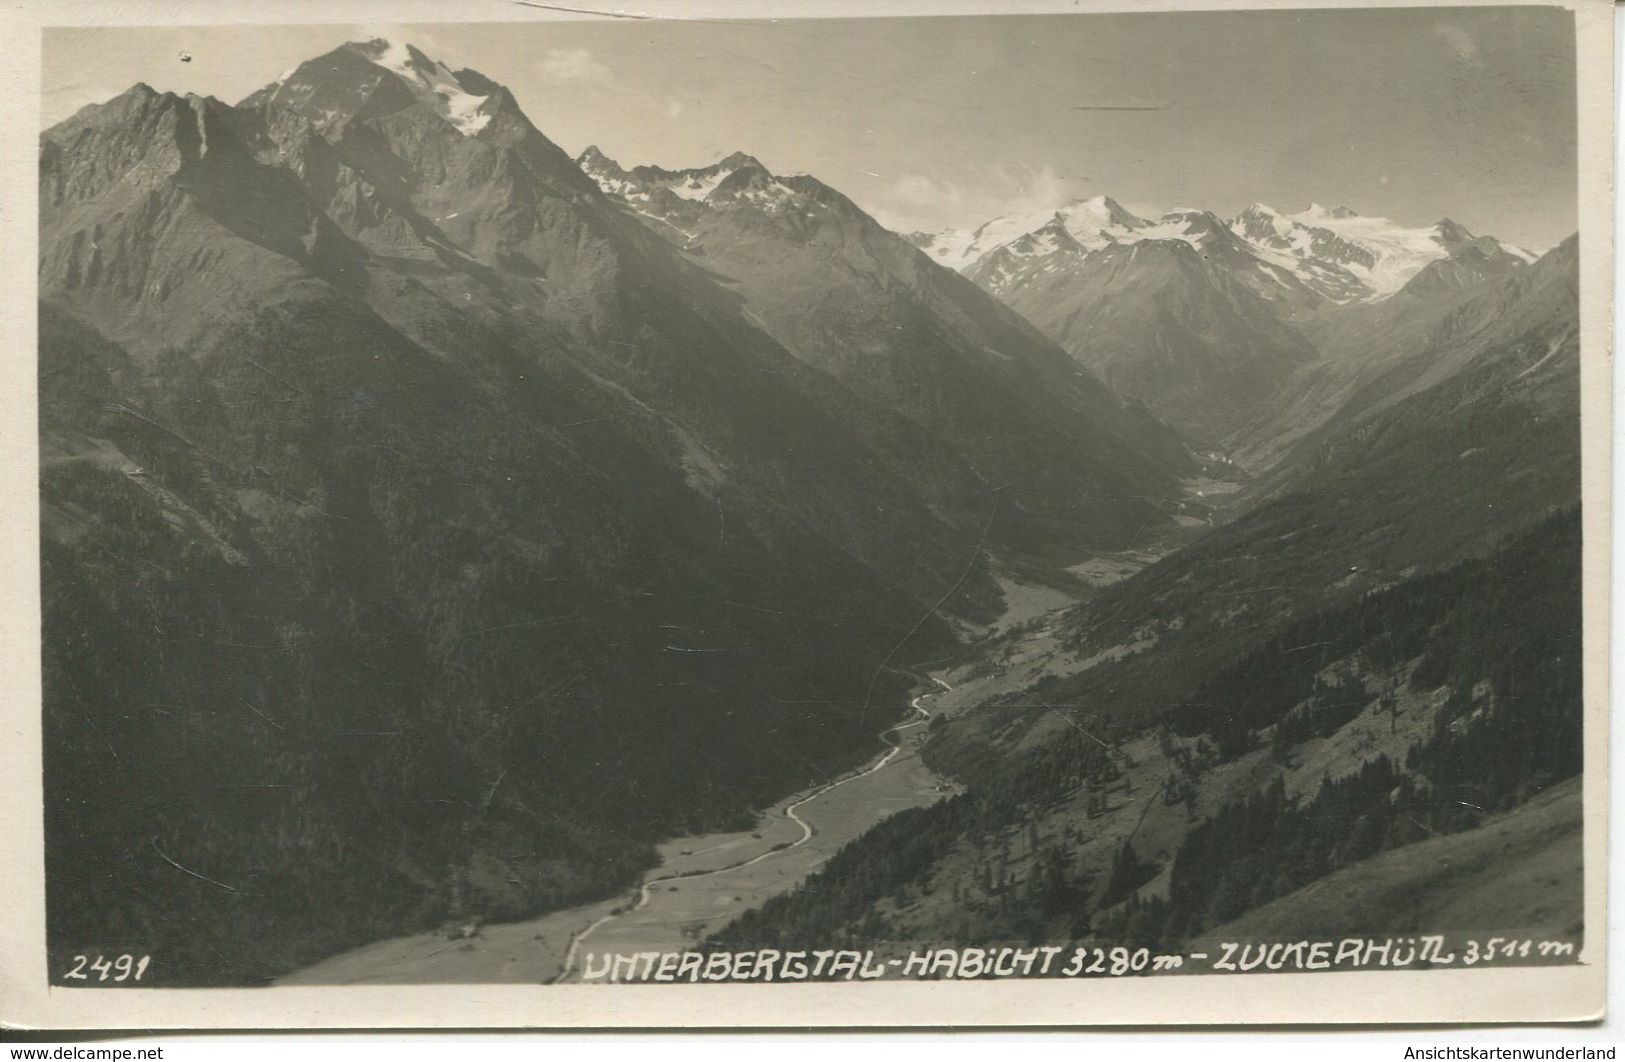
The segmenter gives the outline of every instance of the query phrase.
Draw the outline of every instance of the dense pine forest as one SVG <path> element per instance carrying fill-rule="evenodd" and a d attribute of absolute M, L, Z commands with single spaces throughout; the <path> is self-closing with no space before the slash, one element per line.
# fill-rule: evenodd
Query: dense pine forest
<path fill-rule="evenodd" d="M 325 337 L 305 329 L 252 336 L 198 366 L 176 355 L 165 388 L 152 385 L 121 350 L 47 307 L 43 317 L 40 394 L 49 423 L 104 442 L 64 457 L 48 452 L 41 482 L 47 532 L 42 548 L 48 868 L 63 898 L 49 906 L 52 936 L 64 949 L 127 946 L 162 954 L 165 983 L 252 983 L 374 937 L 467 917 L 511 918 L 594 899 L 625 886 L 655 860 L 653 842 L 673 833 L 748 825 L 761 805 L 863 759 L 904 700 L 907 675 L 874 672 L 867 648 L 914 625 L 919 605 L 887 597 L 847 559 L 786 527 L 754 527 L 741 515 L 719 544 L 715 502 L 684 506 L 674 478 L 628 450 L 615 455 L 659 520 L 629 521 L 604 502 L 607 484 L 568 465 L 534 460 L 543 427 L 359 317 L 335 316 Z M 938 624 L 924 624 L 907 652 L 937 652 L 950 643 Z M 232 378 L 252 400 L 227 408 L 217 387 Z M 726 557 L 724 578 L 706 572 L 706 552 Z M 394 358 L 385 373 L 356 349 Z"/>

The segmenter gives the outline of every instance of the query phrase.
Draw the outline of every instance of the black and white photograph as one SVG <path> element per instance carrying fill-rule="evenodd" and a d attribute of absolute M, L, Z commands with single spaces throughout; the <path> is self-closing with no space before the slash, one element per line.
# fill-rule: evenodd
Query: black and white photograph
<path fill-rule="evenodd" d="M 742 1000 L 773 998 L 781 1018 L 818 994 L 1045 992 L 1032 1020 L 1091 1023 L 1103 994 L 1130 990 L 1150 1021 L 1180 1021 L 1186 992 L 1228 996 L 1234 1020 L 1282 974 L 1335 1001 L 1354 983 L 1413 998 L 1525 998 L 1557 1020 L 1601 1011 L 1609 462 L 1608 419 L 1609 166 L 1587 167 L 1588 33 L 1607 3 L 954 10 L 879 17 L 599 12 L 505 3 L 500 19 L 288 21 L 232 4 L 233 21 L 46 24 L 39 32 L 38 122 L 24 131 L 38 254 L 10 278 L 27 330 L 24 456 L 34 632 L 13 707 L 39 779 L 26 875 L 39 880 L 38 961 L 6 973 L 64 1007 L 232 988 L 259 1002 L 418 986 L 456 998 L 521 987 L 543 1025 L 552 999 L 614 1015 L 598 1024 L 751 1025 Z M 1353 1000 L 1301 1020 L 1390 1020 Z"/>

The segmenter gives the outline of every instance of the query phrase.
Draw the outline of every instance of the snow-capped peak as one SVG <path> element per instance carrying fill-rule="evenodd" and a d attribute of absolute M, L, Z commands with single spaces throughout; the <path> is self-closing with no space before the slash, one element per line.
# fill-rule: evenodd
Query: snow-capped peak
<path fill-rule="evenodd" d="M 1147 224 L 1145 220 L 1134 215 L 1108 196 L 1100 195 L 1092 198 L 1077 201 L 1059 209 L 1055 214 L 1071 236 L 1086 248 L 1095 249 L 1118 240 L 1124 235 Z"/>
<path fill-rule="evenodd" d="M 1255 202 L 1242 211 L 1231 224 L 1232 231 L 1243 239 L 1273 239 L 1286 236 L 1292 231 L 1295 222 L 1267 204 Z"/>
<path fill-rule="evenodd" d="M 398 76 L 419 99 L 430 106 L 465 136 L 476 136 L 489 122 L 492 115 L 482 107 L 490 97 L 469 92 L 455 74 L 442 63 L 431 59 L 412 45 L 393 42 L 381 38 L 355 45 L 358 51 L 379 66 Z"/>
<path fill-rule="evenodd" d="M 772 215 L 795 209 L 814 209 L 802 203 L 805 198 L 793 185 L 797 179 L 776 177 L 753 156 L 737 151 L 707 166 L 676 171 L 643 164 L 628 170 L 593 146 L 583 151 L 576 161 L 606 194 L 618 196 L 639 212 L 672 223 L 702 204 L 713 207 L 743 204 Z M 695 207 L 672 204 L 670 197 L 689 202 Z"/>
<path fill-rule="evenodd" d="M 1231 222 L 1230 229 L 1260 257 L 1295 273 L 1305 282 L 1338 301 L 1383 298 L 1400 290 L 1408 281 L 1433 261 L 1446 257 L 1475 238 L 1460 224 L 1446 218 L 1431 226 L 1411 228 L 1380 217 L 1366 217 L 1343 205 L 1330 209 L 1314 202 L 1305 210 L 1287 216 L 1256 203 Z"/>
<path fill-rule="evenodd" d="M 1263 202 L 1255 202 L 1228 221 L 1200 208 L 1181 207 L 1166 211 L 1152 221 L 1134 216 L 1106 196 L 1099 195 L 1054 209 L 999 216 L 971 231 L 957 230 L 913 234 L 908 238 L 935 260 L 992 286 L 1013 281 L 1024 271 L 1052 272 L 1063 267 L 1060 257 L 1153 240 L 1187 242 L 1208 258 L 1265 276 L 1282 288 L 1313 291 L 1337 303 L 1383 299 L 1397 292 L 1430 263 L 1451 256 L 1478 240 L 1465 227 L 1447 218 L 1429 226 L 1413 228 L 1378 217 L 1365 216 L 1346 206 L 1327 207 L 1315 201 L 1298 213 L 1287 214 Z M 1528 251 L 1496 241 L 1506 253 L 1527 261 L 1533 258 Z"/>
<path fill-rule="evenodd" d="M 714 164 L 715 168 L 732 171 L 748 167 L 752 167 L 765 170 L 761 162 L 754 157 L 742 151 L 736 151 Z"/>
<path fill-rule="evenodd" d="M 584 149 L 577 159 L 578 164 L 586 168 L 620 168 L 616 162 L 603 153 L 597 145 L 593 144 Z"/>
<path fill-rule="evenodd" d="M 1359 217 L 1358 213 L 1346 206 L 1340 206 L 1329 209 L 1318 203 L 1312 202 L 1307 209 L 1297 214 L 1290 215 L 1290 219 L 1307 224 L 1315 224 L 1330 220 L 1339 220 Z"/>
<path fill-rule="evenodd" d="M 965 272 L 983 258 L 1002 248 L 1034 254 L 1029 248 L 1076 249 L 1075 244 L 1086 250 L 1094 250 L 1121 241 L 1149 222 L 1132 214 L 1107 195 L 1098 195 L 1059 206 L 999 216 L 969 231 L 952 229 L 910 237 L 931 257 L 949 268 Z M 1035 238 L 1058 223 L 1070 239 L 1058 243 L 1047 238 Z M 1030 236 L 1036 237 L 1017 248 L 1017 243 Z"/>

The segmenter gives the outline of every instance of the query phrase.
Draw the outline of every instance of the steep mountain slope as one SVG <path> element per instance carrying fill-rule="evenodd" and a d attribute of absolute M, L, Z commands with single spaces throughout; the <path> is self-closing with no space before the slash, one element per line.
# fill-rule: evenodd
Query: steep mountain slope
<path fill-rule="evenodd" d="M 1412 359 L 1303 443 L 1271 479 L 1268 500 L 1174 556 L 1106 590 L 1072 619 L 1080 656 L 1133 639 L 1129 634 L 1148 623 L 1161 632 L 1156 657 L 1163 672 L 1177 646 L 1223 655 L 1283 619 L 1484 551 L 1551 512 L 1579 501 L 1577 254 L 1572 239 L 1477 304 L 1460 310 L 1464 331 L 1426 360 L 1423 372 Z"/>
<path fill-rule="evenodd" d="M 739 298 L 745 312 L 804 363 L 828 373 L 874 408 L 902 416 L 906 437 L 959 457 L 966 481 L 1001 490 L 1004 506 L 993 539 L 1034 549 L 1122 547 L 1168 516 L 1177 497 L 1176 477 L 1195 468 L 1182 442 L 1143 412 L 1129 410 L 1032 327 L 964 279 L 933 264 L 906 241 L 881 227 L 844 196 L 808 176 L 775 176 L 749 155 L 735 154 L 710 167 L 676 172 L 641 166 L 629 171 L 591 148 L 580 162 L 601 184 Z"/>
<path fill-rule="evenodd" d="M 874 452 L 829 418 L 845 391 L 825 375 L 809 372 L 737 312 L 727 295 L 619 214 L 561 152 L 531 127 L 509 95 L 466 72 L 459 76 L 485 90 L 488 115 L 475 135 L 456 127 L 380 62 L 389 47 L 372 41 L 311 61 L 235 110 L 207 100 L 180 101 L 140 92 L 83 116 L 101 132 L 114 125 L 155 130 L 154 158 L 174 156 L 175 174 L 148 163 L 74 191 L 55 163 L 99 155 L 101 141 L 87 142 L 75 119 L 46 137 L 44 182 L 61 184 L 44 218 L 46 291 L 71 304 L 144 359 L 218 330 L 222 313 L 316 290 L 356 297 L 419 344 L 452 361 L 490 342 L 503 343 L 606 418 L 588 424 L 617 423 L 663 454 L 680 458 L 695 483 L 739 477 L 741 489 L 761 493 L 877 568 L 923 573 L 921 549 L 950 562 L 960 535 L 922 507 L 910 482 L 880 469 Z M 813 502 L 819 494 L 849 499 L 847 514 Z M 964 529 L 979 528 L 986 504 L 962 519 Z M 126 210 L 119 196 L 144 196 L 141 210 Z"/>
<path fill-rule="evenodd" d="M 133 940 L 163 956 L 169 982 L 251 983 L 358 941 L 456 918 L 513 916 L 581 901 L 623 884 L 670 832 L 724 824 L 863 755 L 902 706 L 903 665 L 951 645 L 950 618 L 988 618 L 998 597 L 978 547 L 1002 484 L 834 370 L 768 334 L 733 291 L 606 195 L 528 121 L 510 92 L 473 70 L 452 71 L 414 49 L 373 40 L 311 60 L 237 105 L 137 88 L 47 130 L 40 143 L 41 423 L 49 906 L 53 948 Z M 1081 505 L 1092 533 L 1111 541 L 1164 517 L 1184 450 L 1159 424 L 1127 412 L 1082 380 L 1067 399 L 1100 415 L 1074 431 L 1053 407 L 1019 406 L 1043 426 L 1016 454 L 1038 464 L 1011 504 Z M 955 356 L 1065 358 L 965 281 L 924 284 L 942 304 L 916 311 Z"/>
<path fill-rule="evenodd" d="M 1232 242 L 1222 228 L 1213 229 L 1220 236 L 1211 249 L 1185 238 L 1147 238 L 1090 252 L 1067 249 L 1024 261 L 1017 270 L 995 257 L 982 263 L 995 272 L 973 275 L 1056 340 L 1082 364 L 1120 392 L 1144 402 L 1157 415 L 1215 449 L 1246 424 L 1292 372 L 1315 356 L 1312 349 L 1253 288 L 1239 281 L 1222 256 Z"/>
<path fill-rule="evenodd" d="M 1486 350 L 1517 350 L 1526 335 L 1540 332 L 1555 358 L 1543 363 L 1543 371 L 1573 364 L 1578 243 L 1571 237 L 1531 266 L 1473 243 L 1453 257 L 1432 262 L 1392 297 L 1375 303 L 1340 307 L 1302 325 L 1320 354 L 1281 389 L 1254 425 L 1237 439 L 1237 459 L 1258 467 L 1273 467 L 1290 454 L 1294 464 L 1314 453 L 1314 438 L 1402 400 L 1458 372 Z M 1283 467 L 1274 474 L 1279 479 L 1292 473 Z"/>
<path fill-rule="evenodd" d="M 967 784 L 961 796 L 887 820 L 837 854 L 822 873 L 724 928 L 717 940 L 732 947 L 916 947 L 1075 941 L 1181 949 L 1211 938 L 1273 942 L 1338 934 L 1415 931 L 1418 911 L 1447 920 L 1428 929 L 1566 938 L 1578 933 L 1575 869 L 1581 856 L 1573 784 L 1581 765 L 1579 520 L 1570 510 L 1483 557 L 1305 618 L 1177 691 L 1159 726 L 1127 724 L 1100 700 L 1064 699 L 1056 689 L 1032 690 L 961 710 L 933 733 L 924 757 Z M 1354 884 L 1381 891 L 1391 903 L 1339 898 Z"/>
<path fill-rule="evenodd" d="M 1295 940 L 1414 933 L 1480 934 L 1520 937 L 1526 932 L 1579 936 L 1584 924 L 1582 853 L 1583 802 L 1578 778 L 1552 787 L 1518 808 L 1474 828 L 1387 851 L 1347 867 L 1210 931 L 1207 940 Z"/>

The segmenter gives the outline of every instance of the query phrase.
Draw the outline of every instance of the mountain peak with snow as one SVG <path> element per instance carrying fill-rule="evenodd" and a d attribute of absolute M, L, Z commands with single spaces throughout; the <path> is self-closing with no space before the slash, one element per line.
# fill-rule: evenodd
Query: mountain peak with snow
<path fill-rule="evenodd" d="M 1363 216 L 1345 205 L 1329 209 L 1313 202 L 1306 210 L 1286 216 L 1256 203 L 1231 221 L 1231 229 L 1262 259 L 1292 271 L 1312 287 L 1337 302 L 1378 300 L 1396 293 L 1432 263 L 1452 257 L 1479 239 L 1464 226 L 1446 217 L 1430 226 L 1410 227 L 1382 217 Z M 1529 260 L 1528 252 L 1495 241 L 1496 247 L 1521 260 Z"/>
<path fill-rule="evenodd" d="M 1232 230 L 1244 240 L 1271 240 L 1282 237 L 1291 232 L 1295 222 L 1274 208 L 1266 204 L 1255 202 L 1242 211 L 1231 223 Z"/>
<path fill-rule="evenodd" d="M 1133 228 L 1145 222 L 1127 210 L 1109 196 L 1103 194 L 1079 201 L 1070 208 L 1063 208 L 1058 213 L 1064 215 L 1071 209 L 1075 212 L 1085 211 L 1094 216 L 1102 218 L 1108 225 L 1123 228 Z"/>
<path fill-rule="evenodd" d="M 575 159 L 576 165 L 605 191 L 619 191 L 609 186 L 623 184 L 628 178 L 628 173 L 617 161 L 604 153 L 595 143 L 587 147 Z"/>
<path fill-rule="evenodd" d="M 1057 208 L 997 217 L 969 232 L 951 231 L 911 236 L 930 257 L 997 290 L 1030 273 L 1052 273 L 1060 267 L 1058 256 L 1083 254 L 1146 241 L 1178 241 L 1244 272 L 1254 284 L 1261 277 L 1296 300 L 1317 294 L 1338 303 L 1382 299 L 1398 292 L 1430 263 L 1455 255 L 1476 239 L 1466 228 L 1448 217 L 1431 226 L 1411 227 L 1380 217 L 1365 216 L 1345 205 L 1328 207 L 1316 201 L 1297 213 L 1287 214 L 1263 202 L 1254 202 L 1228 221 L 1204 209 L 1188 206 L 1167 210 L 1152 220 L 1137 217 L 1106 196 L 1099 195 Z M 1533 257 L 1518 247 L 1497 244 L 1512 256 L 1528 261 Z M 1062 229 L 1070 239 L 1057 239 Z"/>
<path fill-rule="evenodd" d="M 806 201 L 817 191 L 811 178 L 774 176 L 756 157 L 738 150 L 707 166 L 676 170 L 650 165 L 637 165 L 628 170 L 594 146 L 583 151 L 576 161 L 580 167 L 605 193 L 620 198 L 639 213 L 662 221 L 682 231 L 707 209 L 741 205 L 771 214 L 783 212 L 790 203 Z"/>
<path fill-rule="evenodd" d="M 1472 242 L 1476 237 L 1464 226 L 1448 217 L 1443 217 L 1433 227 L 1439 240 L 1444 244 L 1448 246 Z"/>
<path fill-rule="evenodd" d="M 418 104 L 439 117 L 464 137 L 478 137 L 500 110 L 516 108 L 508 91 L 474 70 L 454 71 L 412 45 L 376 38 L 365 41 L 352 41 L 314 59 L 301 63 L 242 102 L 273 103 L 299 112 L 321 129 L 337 128 L 347 122 L 388 116 Z"/>
<path fill-rule="evenodd" d="M 1311 202 L 1307 209 L 1294 215 L 1290 215 L 1293 219 L 1307 223 L 1312 223 L 1329 219 L 1334 220 L 1356 218 L 1360 216 L 1357 212 L 1346 206 L 1327 208 L 1316 202 Z"/>
<path fill-rule="evenodd" d="M 755 157 L 745 152 L 736 150 L 713 165 L 716 169 L 735 170 L 748 167 L 762 170 L 766 173 L 766 167 Z"/>
<path fill-rule="evenodd" d="M 1035 236 L 1057 224 L 1063 227 L 1069 239 L 1061 242 L 1042 240 L 1029 241 L 1026 247 L 1050 247 L 1050 254 L 1055 250 L 1095 250 L 1117 242 L 1150 222 L 1133 214 L 1109 196 L 1101 194 L 1092 197 L 1077 199 L 1057 207 L 1053 206 L 995 217 L 972 230 L 952 229 L 914 235 L 911 239 L 939 263 L 965 273 L 981 259 L 1030 235 Z"/>
<path fill-rule="evenodd" d="M 495 87 L 488 82 L 476 87 L 489 89 L 477 94 L 443 63 L 432 59 L 413 45 L 377 38 L 366 42 L 353 43 L 349 45 L 374 63 L 399 77 L 420 101 L 428 105 L 466 136 L 476 135 L 490 122 L 491 112 L 487 105 Z"/>

